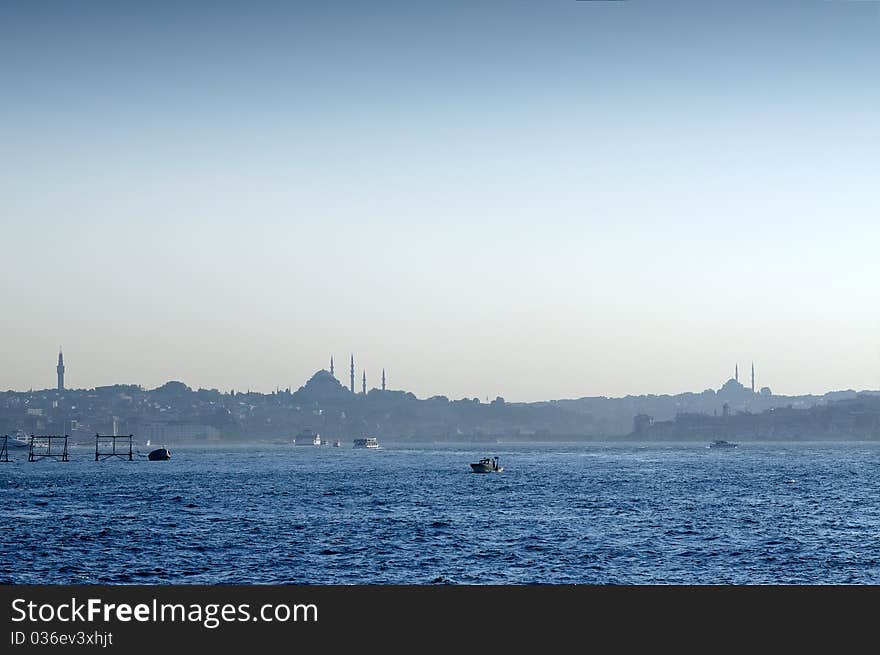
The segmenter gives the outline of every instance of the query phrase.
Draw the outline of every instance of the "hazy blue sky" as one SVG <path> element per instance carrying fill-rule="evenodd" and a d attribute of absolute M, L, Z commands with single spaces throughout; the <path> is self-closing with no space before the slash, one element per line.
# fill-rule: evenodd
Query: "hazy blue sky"
<path fill-rule="evenodd" d="M 69 388 L 135 382 L 151 388 L 174 378 L 195 387 L 267 391 L 301 384 L 333 355 L 346 385 L 351 352 L 373 388 L 385 366 L 390 387 L 415 393 L 525 401 L 593 395 L 660 394 L 719 387 L 739 362 L 742 381 L 754 359 L 758 384 L 786 394 L 880 387 L 880 4 L 872 2 L 579 2 L 574 0 L 425 2 L 7 2 L 0 3 L 0 210 L 3 274 L 0 280 L 0 390 L 53 387 L 58 346 L 64 347 Z"/>

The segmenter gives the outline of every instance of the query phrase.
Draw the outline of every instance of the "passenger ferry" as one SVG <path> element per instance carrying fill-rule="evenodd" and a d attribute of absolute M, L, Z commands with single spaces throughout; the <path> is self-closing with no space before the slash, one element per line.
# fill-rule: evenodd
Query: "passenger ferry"
<path fill-rule="evenodd" d="M 360 438 L 354 439 L 354 448 L 358 448 L 379 449 L 379 444 L 378 439 L 374 437 L 367 437 L 365 438 Z"/>
<path fill-rule="evenodd" d="M 17 430 L 12 434 L 7 436 L 7 448 L 30 448 L 30 437 L 21 430 Z"/>
<path fill-rule="evenodd" d="M 706 448 L 721 449 L 730 449 L 737 448 L 738 444 L 726 441 L 727 440 L 715 440 L 709 444 Z"/>

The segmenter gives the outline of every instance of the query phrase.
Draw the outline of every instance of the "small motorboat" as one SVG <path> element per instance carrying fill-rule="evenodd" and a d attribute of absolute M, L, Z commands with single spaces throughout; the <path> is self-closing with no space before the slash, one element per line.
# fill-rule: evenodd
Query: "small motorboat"
<path fill-rule="evenodd" d="M 478 473 L 484 473 L 501 472 L 505 469 L 498 465 L 498 456 L 491 458 L 482 458 L 479 462 L 470 464 L 473 472 Z"/>
<path fill-rule="evenodd" d="M 152 451 L 148 455 L 148 459 L 151 461 L 161 461 L 168 460 L 172 457 L 169 449 L 165 447 L 161 447 Z"/>

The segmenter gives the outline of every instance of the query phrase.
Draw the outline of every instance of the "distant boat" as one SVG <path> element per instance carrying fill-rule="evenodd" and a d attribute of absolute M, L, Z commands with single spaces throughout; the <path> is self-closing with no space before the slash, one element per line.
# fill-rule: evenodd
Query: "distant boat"
<path fill-rule="evenodd" d="M 498 465 L 498 456 L 491 458 L 482 458 L 479 462 L 470 464 L 471 468 L 474 473 L 490 473 L 494 472 L 499 473 L 505 469 Z"/>
<path fill-rule="evenodd" d="M 30 437 L 20 430 L 10 435 L 7 436 L 7 448 L 30 448 Z"/>
<path fill-rule="evenodd" d="M 724 440 L 715 440 L 709 444 L 706 448 L 721 449 L 730 449 L 737 448 L 738 444 L 729 442 Z"/>
<path fill-rule="evenodd" d="M 309 428 L 305 428 L 298 434 L 297 434 L 294 440 L 294 445 L 320 446 L 322 442 L 321 441 L 320 435 Z"/>
<path fill-rule="evenodd" d="M 354 439 L 354 443 L 353 447 L 356 448 L 379 449 L 379 444 L 378 439 L 374 437 L 368 437 L 364 438 L 358 438 Z"/>
<path fill-rule="evenodd" d="M 336 440 L 333 445 L 335 446 L 333 447 L 341 447 L 341 442 L 340 440 Z"/>

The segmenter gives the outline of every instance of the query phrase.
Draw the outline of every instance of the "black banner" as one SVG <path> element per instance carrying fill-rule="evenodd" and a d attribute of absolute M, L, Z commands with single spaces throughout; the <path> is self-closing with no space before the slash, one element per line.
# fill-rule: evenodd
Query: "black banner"
<path fill-rule="evenodd" d="M 838 648 L 865 636 L 873 623 L 874 608 L 880 594 L 877 587 L 683 587 L 503 586 L 74 586 L 0 586 L 3 623 L 0 652 L 63 652 L 85 648 L 121 652 L 183 652 L 196 648 L 249 650 L 255 653 L 288 652 L 310 646 L 331 651 L 363 647 L 405 650 L 457 647 L 466 649 L 512 647 L 535 641 L 547 647 L 568 647 L 574 642 L 595 646 L 598 639 L 617 648 L 700 645 L 702 639 L 721 640 L 724 645 L 773 644 L 790 647 L 794 642 L 829 638 Z"/>

